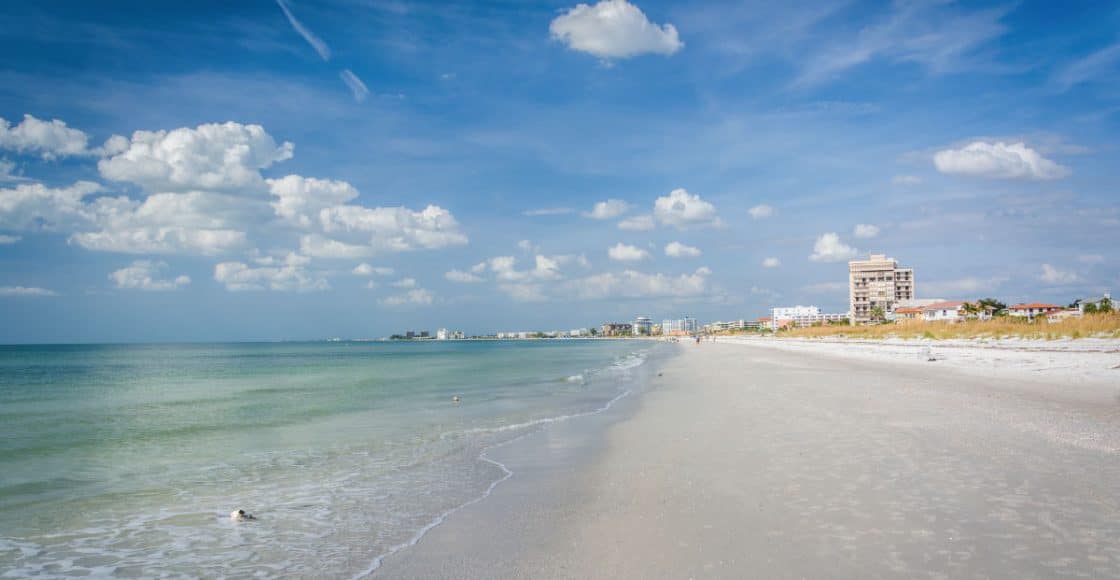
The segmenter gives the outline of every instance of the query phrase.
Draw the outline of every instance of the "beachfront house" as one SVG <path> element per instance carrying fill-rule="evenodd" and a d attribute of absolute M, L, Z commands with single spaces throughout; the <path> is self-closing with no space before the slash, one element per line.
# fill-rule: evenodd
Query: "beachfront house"
<path fill-rule="evenodd" d="M 1096 311 L 1100 311 L 1102 305 L 1108 305 L 1110 309 L 1115 309 L 1115 305 L 1113 304 L 1109 293 L 1105 293 L 1101 296 L 1097 297 L 1084 298 L 1077 301 L 1077 307 L 1080 314 L 1084 316 L 1087 305 L 1093 305 L 1089 310 Z"/>
<path fill-rule="evenodd" d="M 922 310 L 920 307 L 901 307 L 894 310 L 894 319 L 900 321 L 907 321 L 920 319 Z"/>
<path fill-rule="evenodd" d="M 926 306 L 921 309 L 921 320 L 929 322 L 935 322 L 939 321 L 948 322 L 957 322 L 964 319 L 963 307 L 966 301 L 946 301 L 936 303 Z"/>
<path fill-rule="evenodd" d="M 1052 312 L 1063 310 L 1061 306 L 1053 304 L 1041 303 L 1022 303 L 1008 307 L 1008 315 L 1015 317 L 1024 317 L 1031 320 L 1040 315 L 1045 316 Z"/>

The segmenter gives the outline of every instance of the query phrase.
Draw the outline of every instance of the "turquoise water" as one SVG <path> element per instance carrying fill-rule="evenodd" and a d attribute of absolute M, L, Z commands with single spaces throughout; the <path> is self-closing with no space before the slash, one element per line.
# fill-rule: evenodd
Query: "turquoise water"
<path fill-rule="evenodd" d="M 487 448 L 512 440 L 553 420 L 595 412 L 640 386 L 652 343 L 635 341 L 426 342 L 398 343 L 332 343 L 31 346 L 0 347 L 0 575 L 243 576 L 355 576 L 375 568 L 381 556 L 411 544 L 446 512 L 483 496 L 508 472 L 483 454 Z M 256 514 L 257 521 L 236 523 L 227 514 L 238 507 Z"/>

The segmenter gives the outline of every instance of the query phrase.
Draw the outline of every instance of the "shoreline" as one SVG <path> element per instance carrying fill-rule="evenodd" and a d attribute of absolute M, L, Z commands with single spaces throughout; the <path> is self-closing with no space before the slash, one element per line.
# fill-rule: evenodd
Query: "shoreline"
<path fill-rule="evenodd" d="M 743 344 L 719 342 L 682 345 L 643 394 L 589 420 L 547 427 L 493 453 L 514 473 L 485 500 L 459 510 L 417 544 L 390 557 L 373 577 L 447 578 L 836 577 L 992 576 L 1049 577 L 1062 572 L 1109 576 L 1120 573 L 1120 505 L 1110 501 L 1111 482 L 1120 478 L 1120 433 L 1115 386 L 1054 368 L 1039 381 L 1021 378 L 1021 369 L 993 376 L 880 354 L 862 358 L 757 340 Z"/>

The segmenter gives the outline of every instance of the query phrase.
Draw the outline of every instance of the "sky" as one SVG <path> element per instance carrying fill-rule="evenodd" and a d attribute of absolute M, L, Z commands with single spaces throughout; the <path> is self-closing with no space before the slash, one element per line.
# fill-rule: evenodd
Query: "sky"
<path fill-rule="evenodd" d="M 775 306 L 811 304 L 830 312 L 847 311 L 847 260 L 882 252 L 915 269 L 917 297 L 1066 303 L 1120 288 L 1120 157 L 1120 5 L 1102 2 L 954 2 L 946 0 L 879 2 L 429 2 L 341 0 L 250 0 L 243 2 L 8 2 L 0 9 L 0 194 L 0 343 L 257 340 L 378 337 L 410 329 L 452 328 L 468 332 L 570 329 L 641 316 L 714 320 L 754 319 Z"/>

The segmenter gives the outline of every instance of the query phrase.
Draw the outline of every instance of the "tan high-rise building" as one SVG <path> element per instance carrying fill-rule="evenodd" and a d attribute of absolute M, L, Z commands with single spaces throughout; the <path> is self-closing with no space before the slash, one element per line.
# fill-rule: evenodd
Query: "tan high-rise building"
<path fill-rule="evenodd" d="M 913 268 L 899 268 L 897 261 L 882 254 L 872 254 L 868 260 L 855 260 L 849 262 L 850 317 L 853 324 L 863 323 L 872 319 L 872 311 L 877 308 L 885 315 L 891 312 L 897 302 L 913 300 L 915 295 Z"/>

